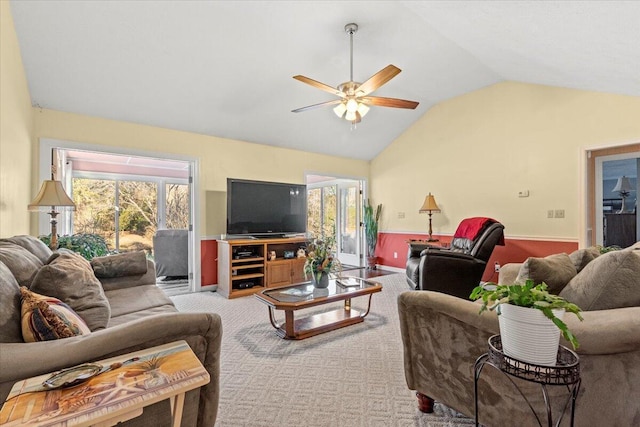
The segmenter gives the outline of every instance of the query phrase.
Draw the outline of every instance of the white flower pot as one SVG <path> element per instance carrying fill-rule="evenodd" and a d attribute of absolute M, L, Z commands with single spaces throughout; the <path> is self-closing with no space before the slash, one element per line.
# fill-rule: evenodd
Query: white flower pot
<path fill-rule="evenodd" d="M 502 346 L 504 354 L 515 359 L 534 364 L 548 366 L 554 366 L 556 363 L 560 334 L 559 328 L 538 309 L 517 306 L 509 304 L 501 304 L 497 307 Z M 555 316 L 562 320 L 565 309 L 553 309 Z"/>

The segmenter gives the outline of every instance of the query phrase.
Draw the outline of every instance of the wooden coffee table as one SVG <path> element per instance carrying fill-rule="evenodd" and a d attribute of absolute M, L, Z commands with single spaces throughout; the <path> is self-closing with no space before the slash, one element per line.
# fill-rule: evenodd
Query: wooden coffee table
<path fill-rule="evenodd" d="M 255 295 L 259 300 L 268 305 L 270 322 L 276 330 L 277 335 L 285 339 L 302 339 L 357 323 L 363 322 L 370 309 L 372 294 L 382 291 L 382 286 L 376 282 L 354 277 L 341 279 L 357 285 L 347 287 L 339 284 L 340 279 L 331 279 L 328 289 L 317 289 L 309 282 L 281 288 L 264 290 Z M 308 316 L 295 320 L 294 315 L 295 311 L 340 301 L 344 301 L 344 306 L 338 309 Z M 351 299 L 359 296 L 369 296 L 366 312 L 351 308 Z M 276 321 L 275 316 L 275 310 L 285 310 L 285 320 L 283 324 Z"/>

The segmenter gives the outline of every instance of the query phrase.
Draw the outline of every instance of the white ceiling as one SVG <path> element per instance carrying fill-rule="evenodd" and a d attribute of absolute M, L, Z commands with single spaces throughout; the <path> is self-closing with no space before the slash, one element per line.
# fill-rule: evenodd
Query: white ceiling
<path fill-rule="evenodd" d="M 436 103 L 498 82 L 508 80 L 640 96 L 640 1 L 179 1 L 56 1 L 12 0 L 11 6 L 33 104 L 41 107 L 252 142 L 371 160 Z M 297 73 L 333 86 L 349 80 L 349 39 L 343 25 L 354 21 L 361 27 L 354 37 L 354 80 L 363 81 L 390 63 L 404 71 L 373 94 L 419 101 L 417 110 L 374 107 L 354 131 L 347 121 L 338 119 L 328 107 L 294 114 L 290 110 L 336 98 L 329 94 L 292 79 Z"/>

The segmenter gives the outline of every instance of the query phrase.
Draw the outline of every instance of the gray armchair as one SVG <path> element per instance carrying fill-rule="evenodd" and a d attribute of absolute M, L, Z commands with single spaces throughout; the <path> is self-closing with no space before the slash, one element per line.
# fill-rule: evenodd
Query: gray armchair
<path fill-rule="evenodd" d="M 188 258 L 188 230 L 178 229 L 174 230 L 165 229 L 157 231 L 153 238 L 154 254 L 154 258 L 156 269 L 156 277 L 160 277 L 164 276 L 166 280 L 179 279 L 186 279 L 189 273 Z"/>

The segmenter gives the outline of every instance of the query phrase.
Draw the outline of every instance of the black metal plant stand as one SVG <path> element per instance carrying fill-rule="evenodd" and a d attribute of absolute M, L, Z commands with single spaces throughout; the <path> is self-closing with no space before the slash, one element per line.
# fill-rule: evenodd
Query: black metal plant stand
<path fill-rule="evenodd" d="M 552 366 L 546 366 L 527 363 L 503 354 L 500 335 L 494 335 L 488 339 L 489 351 L 478 358 L 475 363 L 474 370 L 475 425 L 478 426 L 478 381 L 484 365 L 490 365 L 504 374 L 519 392 L 535 416 L 539 426 L 542 426 L 542 421 L 530 402 L 513 379 L 517 378 L 540 384 L 547 412 L 547 426 L 554 427 L 551 403 L 548 393 L 547 386 L 566 386 L 568 395 L 555 426 L 559 426 L 568 406 L 571 405 L 571 427 L 574 423 L 575 405 L 581 383 L 579 361 L 577 354 L 564 346 L 559 346 L 556 365 Z"/>

